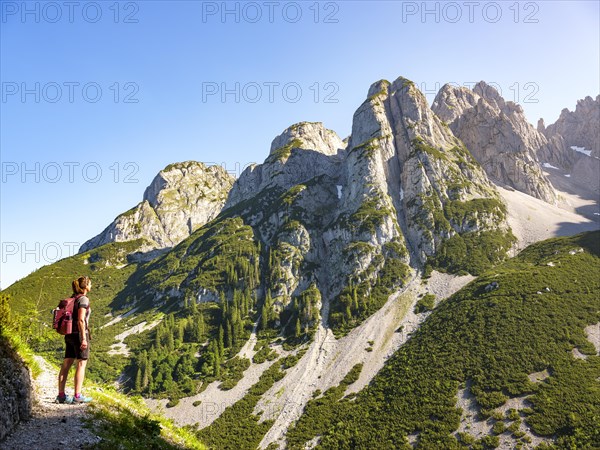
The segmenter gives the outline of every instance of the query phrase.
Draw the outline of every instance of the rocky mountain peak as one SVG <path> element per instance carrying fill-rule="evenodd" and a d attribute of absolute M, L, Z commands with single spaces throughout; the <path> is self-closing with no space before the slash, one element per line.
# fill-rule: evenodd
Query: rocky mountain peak
<path fill-rule="evenodd" d="M 574 111 L 564 108 L 556 122 L 548 126 L 545 131 L 545 135 L 549 139 L 554 136 L 559 135 L 563 137 L 569 152 L 573 146 L 585 149 L 591 152 L 591 156 L 600 157 L 600 94 L 594 100 L 590 95 L 578 101 Z"/>
<path fill-rule="evenodd" d="M 285 147 L 293 144 L 295 148 L 299 148 L 308 149 L 320 152 L 327 155 L 333 155 L 337 154 L 339 150 L 343 149 L 347 146 L 340 137 L 332 130 L 326 129 L 321 122 L 300 122 L 289 127 L 272 141 L 270 152 L 272 154 Z"/>
<path fill-rule="evenodd" d="M 200 162 L 187 161 L 169 165 L 159 172 L 145 191 L 142 202 L 119 216 L 101 233 L 83 244 L 79 251 L 83 252 L 111 242 L 121 242 L 144 238 L 147 243 L 141 251 L 172 247 L 191 234 L 195 230 L 214 218 L 222 209 L 235 178 L 220 166 L 207 166 Z"/>
<path fill-rule="evenodd" d="M 546 138 L 528 123 L 521 107 L 511 102 L 506 102 L 494 87 L 482 81 L 476 84 L 472 91 L 467 88 L 445 85 L 437 95 L 432 106 L 433 111 L 446 123 L 452 131 L 467 147 L 484 169 L 489 177 L 495 181 L 509 186 L 553 204 L 557 197 L 552 186 L 543 173 L 537 158 L 537 152 L 549 146 Z"/>

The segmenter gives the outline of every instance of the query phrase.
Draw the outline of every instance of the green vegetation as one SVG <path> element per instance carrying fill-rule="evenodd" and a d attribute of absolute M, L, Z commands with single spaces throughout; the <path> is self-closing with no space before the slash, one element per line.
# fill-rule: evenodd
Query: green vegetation
<path fill-rule="evenodd" d="M 475 275 L 480 275 L 486 270 L 505 259 L 509 250 L 516 240 L 511 231 L 493 230 L 487 230 L 454 235 L 442 243 L 436 255 L 430 258 L 429 263 L 438 270 L 461 274 L 468 273 Z"/>
<path fill-rule="evenodd" d="M 418 300 L 415 306 L 414 313 L 421 313 L 433 310 L 435 306 L 436 296 L 428 293 L 424 295 L 421 299 Z"/>
<path fill-rule="evenodd" d="M 40 368 L 34 358 L 34 354 L 28 345 L 22 339 L 19 332 L 19 328 L 23 323 L 18 321 L 13 317 L 9 303 L 10 297 L 5 294 L 0 294 L 0 351 L 4 354 L 3 357 L 9 357 L 15 359 L 20 359 L 29 367 L 34 378 L 40 374 Z M 0 383 L 7 380 L 0 379 Z"/>
<path fill-rule="evenodd" d="M 263 341 L 256 344 L 255 349 L 257 352 L 253 357 L 252 361 L 257 364 L 260 364 L 266 361 L 271 361 L 277 358 L 278 354 L 269 346 L 267 341 Z"/>
<path fill-rule="evenodd" d="M 362 143 L 351 148 L 350 152 L 359 152 L 358 159 L 367 158 L 372 158 L 375 154 L 375 152 L 378 148 L 378 141 L 386 136 L 379 136 L 370 139 Z"/>
<path fill-rule="evenodd" d="M 148 302 L 152 301 L 156 292 L 168 292 L 172 289 L 197 292 L 207 290 L 215 293 L 222 292 L 231 295 L 234 289 L 245 291 L 254 289 L 258 283 L 259 250 L 254 239 L 254 233 L 251 227 L 245 224 L 240 217 L 216 220 L 202 227 L 168 253 L 150 263 L 137 278 L 136 283 L 125 293 L 127 297 L 137 295 Z"/>
<path fill-rule="evenodd" d="M 107 381 L 116 379 L 127 362 L 125 358 L 107 354 L 111 344 L 114 343 L 114 336 L 123 330 L 123 323 L 103 329 L 99 328 L 111 319 L 105 315 L 115 311 L 114 299 L 125 287 L 128 279 L 139 266 L 135 263 L 128 263 L 127 255 L 134 252 L 144 244 L 143 239 L 133 241 L 108 244 L 85 253 L 66 258 L 48 266 L 44 266 L 1 292 L 10 296 L 9 303 L 14 313 L 15 321 L 19 322 L 16 328 L 21 339 L 34 351 L 55 362 L 62 361 L 64 353 L 64 337 L 55 332 L 50 326 L 52 318 L 50 311 L 57 306 L 59 301 L 72 295 L 71 282 L 79 276 L 88 275 L 92 278 L 93 288 L 90 297 L 94 313 L 91 324 L 94 363 L 89 365 L 87 374 L 91 379 Z"/>
<path fill-rule="evenodd" d="M 311 414 L 311 419 L 317 422 L 335 413 L 331 426 L 303 434 L 299 441 L 304 442 L 322 432 L 323 437 L 318 448 L 332 449 L 355 448 L 408 448 L 407 434 L 419 432 L 418 448 L 459 448 L 457 439 L 451 434 L 458 428 L 461 412 L 455 405 L 459 384 L 469 381 L 480 408 L 494 408 L 510 397 L 528 395 L 533 408 L 521 411 L 534 432 L 544 436 L 556 436 L 556 449 L 600 447 L 600 429 L 596 426 L 600 412 L 600 394 L 597 379 L 600 375 L 600 359 L 583 331 L 586 326 L 600 321 L 600 277 L 600 231 L 567 238 L 557 238 L 530 246 L 517 257 L 495 267 L 439 305 L 407 343 L 389 360 L 367 388 L 360 392 L 349 408 L 339 402 L 334 407 L 325 407 L 319 415 Z M 472 448 L 494 448 L 499 442 L 497 436 L 488 436 L 473 444 Z M 530 383 L 527 374 L 549 369 L 550 377 L 541 383 Z M 570 352 L 575 347 L 588 356 L 586 360 L 576 359 Z M 493 280 L 499 284 L 499 288 L 486 293 L 485 288 Z"/>
<path fill-rule="evenodd" d="M 285 375 L 281 370 L 281 365 L 276 362 L 263 373 L 256 384 L 252 386 L 247 394 L 240 400 L 233 405 L 226 408 L 220 416 L 209 426 L 197 432 L 198 437 L 211 448 L 222 450 L 234 450 L 255 449 L 273 423 L 272 419 L 258 423 L 260 417 L 253 414 L 253 410 L 261 396 L 277 381 Z"/>
<path fill-rule="evenodd" d="M 379 195 L 366 199 L 354 213 L 349 217 L 349 225 L 360 233 L 365 233 L 374 234 L 377 227 L 381 225 L 387 217 L 392 216 L 394 214 L 390 208 L 383 206 L 383 196 L 380 192 Z"/>
<path fill-rule="evenodd" d="M 504 203 L 497 199 L 493 198 L 479 198 L 464 202 L 456 200 L 447 202 L 444 206 L 444 216 L 455 226 L 461 227 L 468 226 L 474 226 L 479 218 L 480 222 L 482 218 L 498 223 L 502 221 L 506 218 L 507 211 Z"/>
<path fill-rule="evenodd" d="M 362 368 L 362 364 L 356 364 L 343 379 L 338 386 L 328 389 L 322 396 L 316 395 L 306 404 L 303 414 L 296 424 L 289 429 L 286 435 L 288 448 L 291 449 L 303 449 L 305 443 L 314 437 L 322 435 L 338 421 L 342 415 L 342 412 L 351 408 L 352 403 L 347 399 L 342 399 L 348 386 L 355 382 L 359 378 Z"/>
<path fill-rule="evenodd" d="M 400 286 L 409 278 L 409 268 L 402 260 L 390 254 L 389 256 L 375 255 L 372 260 L 371 265 L 363 273 L 356 277 L 351 277 L 347 285 L 332 303 L 329 319 L 329 324 L 337 335 L 345 334 L 383 306 L 395 289 Z"/>
<path fill-rule="evenodd" d="M 448 158 L 443 150 L 437 149 L 431 146 L 426 144 L 424 140 L 420 136 L 416 136 L 411 142 L 413 149 L 410 155 L 414 155 L 420 153 L 424 153 L 434 158 L 443 160 L 447 160 Z"/>
<path fill-rule="evenodd" d="M 287 144 L 280 148 L 273 151 L 269 156 L 266 161 L 266 162 L 270 163 L 278 161 L 284 161 L 288 159 L 291 154 L 291 150 L 294 148 L 301 148 L 303 144 L 301 140 L 296 138 L 291 141 Z"/>
<path fill-rule="evenodd" d="M 88 425 L 98 435 L 102 438 L 101 442 L 91 448 L 101 450 L 110 450 L 114 449 L 133 450 L 141 448 L 172 450 L 184 448 L 189 449 L 202 450 L 206 448 L 197 438 L 194 434 L 183 428 L 178 427 L 171 421 L 150 413 L 141 398 L 121 394 L 108 387 L 89 387 L 95 400 L 89 405 L 88 410 L 92 416 L 88 421 Z"/>

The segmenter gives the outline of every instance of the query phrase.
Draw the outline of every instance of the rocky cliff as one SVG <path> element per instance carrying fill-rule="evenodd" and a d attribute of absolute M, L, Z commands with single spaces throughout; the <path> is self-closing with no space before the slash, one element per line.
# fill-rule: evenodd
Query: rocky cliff
<path fill-rule="evenodd" d="M 566 108 L 562 110 L 560 116 L 556 122 L 550 125 L 543 130 L 544 135 L 549 139 L 554 136 L 559 136 L 563 138 L 567 147 L 572 151 L 572 147 L 577 147 L 585 151 L 591 152 L 591 156 L 600 157 L 600 95 L 598 95 L 595 100 L 590 95 L 578 101 L 574 111 L 570 111 Z"/>
<path fill-rule="evenodd" d="M 569 174 L 571 182 L 597 194 L 600 189 L 600 95 L 595 100 L 588 96 L 584 99 L 578 101 L 574 112 L 564 108 L 559 118 L 555 123 L 545 127 L 541 118 L 538 127 L 548 140 L 549 145 L 540 152 L 540 157 Z"/>
<path fill-rule="evenodd" d="M 7 339 L 0 333 L 0 400 L 2 403 L 2 414 L 0 414 L 0 443 L 15 427 L 21 420 L 26 420 L 30 417 L 32 404 L 31 383 L 28 370 L 23 362 L 11 346 Z"/>
<path fill-rule="evenodd" d="M 226 170 L 219 166 L 206 166 L 199 162 L 188 161 L 169 165 L 159 173 L 145 191 L 142 202 L 130 210 L 120 215 L 100 234 L 84 243 L 78 251 L 83 252 L 111 242 L 133 241 L 142 237 L 146 243 L 139 251 L 145 251 L 172 247 L 187 237 L 195 230 L 214 218 L 222 209 L 234 179 Z"/>
<path fill-rule="evenodd" d="M 556 194 L 551 184 L 543 173 L 537 155 L 543 149 L 551 153 L 554 146 L 561 146 L 560 142 L 549 143 L 545 136 L 528 123 L 520 106 L 512 102 L 506 102 L 493 87 L 481 81 L 472 90 L 445 84 L 437 95 L 432 106 L 433 111 L 446 123 L 457 137 L 462 140 L 493 181 L 509 186 L 550 203 L 556 203 Z"/>

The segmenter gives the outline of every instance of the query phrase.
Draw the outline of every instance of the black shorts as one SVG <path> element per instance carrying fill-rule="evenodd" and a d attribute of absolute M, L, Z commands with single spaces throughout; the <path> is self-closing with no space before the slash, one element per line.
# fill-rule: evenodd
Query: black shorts
<path fill-rule="evenodd" d="M 71 358 L 85 360 L 89 359 L 90 345 L 90 340 L 89 331 L 87 331 L 87 337 L 88 347 L 84 350 L 80 349 L 81 344 L 80 340 L 79 333 L 74 333 L 65 335 L 65 343 L 66 347 L 65 354 L 65 358 Z"/>

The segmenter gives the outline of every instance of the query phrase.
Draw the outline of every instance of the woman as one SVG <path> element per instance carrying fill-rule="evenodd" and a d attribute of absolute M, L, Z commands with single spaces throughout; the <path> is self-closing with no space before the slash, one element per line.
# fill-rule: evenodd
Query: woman
<path fill-rule="evenodd" d="M 86 276 L 80 277 L 72 282 L 73 294 L 75 298 L 75 303 L 73 309 L 74 316 L 72 333 L 65 336 L 65 342 L 66 346 L 65 357 L 59 373 L 58 383 L 59 391 L 57 399 L 58 403 L 89 403 L 93 398 L 84 396 L 81 392 L 85 374 L 85 370 L 90 349 L 89 346 L 90 335 L 89 330 L 89 318 L 91 311 L 89 298 L 87 296 L 91 289 L 92 285 L 90 278 Z M 76 359 L 77 363 L 75 374 L 75 395 L 72 397 L 67 397 L 65 393 L 65 388 L 68 375 L 70 368 Z"/>

